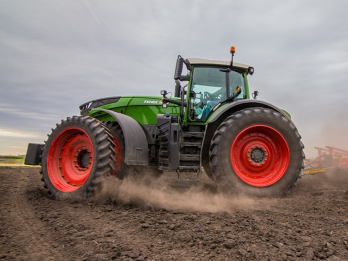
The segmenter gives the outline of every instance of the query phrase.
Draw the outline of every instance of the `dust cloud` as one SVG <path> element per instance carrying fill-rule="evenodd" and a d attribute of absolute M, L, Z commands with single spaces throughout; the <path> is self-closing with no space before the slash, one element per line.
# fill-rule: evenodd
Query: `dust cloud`
<path fill-rule="evenodd" d="M 303 176 L 300 180 L 298 180 L 297 187 L 292 189 L 291 193 L 289 197 L 300 197 L 304 196 L 306 197 L 324 193 L 324 192 L 341 190 L 344 191 L 348 191 L 348 168 L 335 168 L 331 169 L 328 169 L 324 172 L 316 173 L 312 175 L 307 175 Z"/>
<path fill-rule="evenodd" d="M 104 202 L 109 201 L 116 205 L 132 205 L 144 209 L 157 210 L 162 209 L 175 211 L 194 212 L 208 212 L 212 213 L 221 212 L 233 213 L 240 210 L 265 210 L 281 204 L 282 198 L 253 198 L 242 194 L 234 195 L 227 195 L 220 192 L 212 181 L 204 174 L 198 183 L 180 183 L 175 181 L 176 177 L 174 173 L 164 173 L 160 179 L 152 179 L 145 175 L 140 178 L 129 178 L 122 180 L 112 177 L 106 178 L 101 189 L 97 192 L 96 199 Z M 348 169 L 337 168 L 325 172 L 312 175 L 303 176 L 298 182 L 296 187 L 292 189 L 290 194 L 284 198 L 308 197 L 323 193 L 332 190 L 340 189 L 343 191 L 348 191 Z"/>
<path fill-rule="evenodd" d="M 240 195 L 226 195 L 218 191 L 214 183 L 206 176 L 202 178 L 197 184 L 175 182 L 175 173 L 164 173 L 161 178 L 149 180 L 146 176 L 140 179 L 129 178 L 122 180 L 114 178 L 108 178 L 103 182 L 103 186 L 101 190 L 98 194 L 99 199 L 106 200 L 112 200 L 115 204 L 128 205 L 134 205 L 138 207 L 155 210 L 162 209 L 178 211 L 201 212 L 226 212 L 231 213 L 238 210 L 244 209 L 265 209 L 277 200 L 275 199 L 255 199 Z"/>
<path fill-rule="evenodd" d="M 330 120 L 328 120 L 311 125 L 312 124 L 307 124 L 305 129 L 300 129 L 300 133 L 302 136 L 302 140 L 305 146 L 305 151 L 307 159 L 318 156 L 318 151 L 313 147 L 318 147 L 325 148 L 325 146 L 330 146 L 334 147 L 348 151 L 348 117 L 345 108 L 342 108 L 342 111 L 332 114 Z"/>

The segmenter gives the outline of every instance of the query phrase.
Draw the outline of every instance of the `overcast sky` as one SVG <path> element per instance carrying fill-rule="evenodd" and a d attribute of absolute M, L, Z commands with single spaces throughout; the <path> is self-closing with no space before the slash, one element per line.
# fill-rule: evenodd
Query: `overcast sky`
<path fill-rule="evenodd" d="M 270 102 L 289 112 L 298 128 L 306 146 L 306 155 L 316 155 L 315 146 L 333 145 L 348 150 L 348 112 L 347 108 L 348 84 L 348 1 L 321 1 L 317 0 L 285 1 L 218 1 L 175 1 L 131 1 L 98 1 L 84 0 L 74 1 L 54 0 L 8 1 L 0 0 L 0 154 L 25 154 L 28 142 L 44 143 L 51 128 L 63 118 L 79 114 L 79 105 L 93 99 L 111 96 L 128 95 L 158 95 L 162 88 L 172 92 L 174 88 L 173 73 L 177 56 L 223 60 L 230 60 L 229 48 L 233 44 L 236 48 L 235 61 L 255 66 L 255 73 L 249 79 L 251 91 L 258 90 L 260 94 L 259 99 Z"/>

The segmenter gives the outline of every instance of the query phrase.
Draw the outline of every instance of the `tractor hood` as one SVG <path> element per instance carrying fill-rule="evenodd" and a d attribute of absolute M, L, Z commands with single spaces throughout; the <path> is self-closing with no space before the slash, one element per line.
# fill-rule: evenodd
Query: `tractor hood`
<path fill-rule="evenodd" d="M 79 106 L 81 115 L 87 116 L 92 109 L 99 108 L 113 110 L 116 108 L 134 106 L 162 106 L 162 96 L 117 96 L 115 97 L 111 97 L 98 99 L 87 102 Z M 171 104 L 170 107 L 177 107 L 178 105 Z M 173 97 L 172 99 L 179 100 L 181 99 Z"/>

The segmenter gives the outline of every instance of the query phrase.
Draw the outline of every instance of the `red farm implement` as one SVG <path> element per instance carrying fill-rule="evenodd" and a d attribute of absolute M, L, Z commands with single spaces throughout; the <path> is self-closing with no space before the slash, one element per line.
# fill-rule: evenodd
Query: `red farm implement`
<path fill-rule="evenodd" d="M 320 172 L 324 172 L 329 169 L 340 168 L 347 168 L 348 170 L 348 151 L 336 148 L 329 146 L 325 146 L 325 148 L 314 147 L 318 150 L 318 156 L 311 160 L 306 159 L 304 163 L 304 169 L 301 176 L 313 174 Z"/>

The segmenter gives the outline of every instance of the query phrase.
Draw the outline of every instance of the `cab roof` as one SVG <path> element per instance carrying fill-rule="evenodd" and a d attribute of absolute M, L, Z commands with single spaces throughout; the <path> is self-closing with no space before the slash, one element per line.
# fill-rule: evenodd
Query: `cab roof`
<path fill-rule="evenodd" d="M 230 66 L 230 61 L 224 61 L 212 60 L 197 58 L 187 58 L 187 59 L 191 65 L 210 65 L 228 67 Z M 237 69 L 240 69 L 244 71 L 248 71 L 250 67 L 251 68 L 254 68 L 251 66 L 239 63 L 233 62 L 233 67 Z"/>

